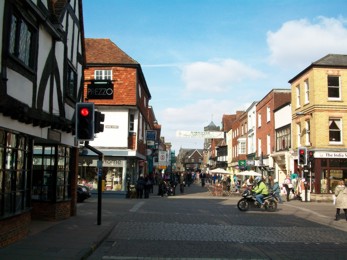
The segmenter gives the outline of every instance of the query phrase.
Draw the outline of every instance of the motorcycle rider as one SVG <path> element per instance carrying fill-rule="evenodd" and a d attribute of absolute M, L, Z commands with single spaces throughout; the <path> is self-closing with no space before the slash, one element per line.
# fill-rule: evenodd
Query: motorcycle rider
<path fill-rule="evenodd" d="M 268 195 L 269 192 L 268 191 L 267 185 L 263 182 L 262 177 L 259 176 L 255 178 L 255 180 L 256 186 L 254 187 L 252 191 L 255 193 L 256 193 L 256 199 L 258 203 L 262 206 L 264 206 L 263 198 Z"/>

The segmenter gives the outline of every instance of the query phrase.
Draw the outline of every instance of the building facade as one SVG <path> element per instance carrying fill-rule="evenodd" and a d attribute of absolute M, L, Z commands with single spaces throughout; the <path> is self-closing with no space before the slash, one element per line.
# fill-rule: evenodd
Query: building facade
<path fill-rule="evenodd" d="M 140 175 L 153 174 L 153 154 L 159 148 L 160 136 L 160 126 L 156 120 L 153 108 L 149 104 L 151 95 L 141 68 L 140 64 L 130 57 L 109 39 L 96 39 L 86 38 L 86 67 L 84 71 L 85 81 L 84 90 L 84 101 L 95 103 L 96 108 L 105 115 L 104 131 L 97 134 L 97 138 L 89 143 L 90 145 L 102 152 L 104 157 L 102 178 L 105 182 L 105 190 L 125 191 L 127 187 L 127 182 L 134 184 Z M 79 166 L 82 177 L 86 179 L 86 183 L 96 183 L 96 168 L 98 159 L 96 154 L 89 152 L 80 156 Z"/>
<path fill-rule="evenodd" d="M 256 126 L 256 142 L 257 150 L 255 160 L 255 165 L 260 173 L 261 172 L 266 177 L 273 174 L 273 162 L 271 154 L 275 152 L 275 133 L 274 110 L 275 110 L 284 104 L 290 102 L 291 98 L 291 89 L 273 89 L 261 100 L 257 103 L 256 108 L 257 125 Z"/>
<path fill-rule="evenodd" d="M 330 54 L 313 63 L 302 71 L 289 81 L 292 91 L 292 127 L 293 149 L 296 154 L 299 147 L 305 147 L 309 150 L 314 152 L 314 158 L 311 164 L 309 171 L 305 176 L 309 183 L 309 188 L 312 193 L 321 194 L 332 193 L 339 179 L 347 180 L 347 136 L 344 134 L 347 130 L 347 102 L 346 98 L 347 74 L 347 55 L 340 55 Z M 298 165 L 298 167 L 304 170 L 304 165 Z"/>
<path fill-rule="evenodd" d="M 77 0 L 65 1 L 5 1 L 0 2 L 1 57 L 0 108 L 0 248 L 23 238 L 28 234 L 31 219 L 38 219 L 54 221 L 68 218 L 76 213 L 76 204 L 77 162 L 78 150 L 75 140 L 75 104 L 81 100 L 83 75 L 84 53 L 82 10 L 82 1 Z"/>

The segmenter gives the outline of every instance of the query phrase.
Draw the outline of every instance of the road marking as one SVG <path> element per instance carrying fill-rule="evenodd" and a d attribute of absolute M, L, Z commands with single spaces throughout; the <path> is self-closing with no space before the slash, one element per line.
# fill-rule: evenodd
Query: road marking
<path fill-rule="evenodd" d="M 132 212 L 135 212 L 146 203 L 142 201 L 143 202 L 140 202 L 134 205 L 133 208 L 132 208 L 128 211 Z"/>
<path fill-rule="evenodd" d="M 287 203 L 285 206 L 291 207 L 293 208 L 300 209 L 300 210 L 308 212 L 320 217 L 324 218 L 329 219 L 330 217 L 323 215 L 312 210 L 301 207 L 295 206 L 296 205 L 291 205 Z"/>

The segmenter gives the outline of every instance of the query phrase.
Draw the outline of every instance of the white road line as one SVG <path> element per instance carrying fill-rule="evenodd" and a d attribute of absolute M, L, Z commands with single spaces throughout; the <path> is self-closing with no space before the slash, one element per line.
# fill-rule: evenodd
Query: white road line
<path fill-rule="evenodd" d="M 132 208 L 128 211 L 132 212 L 135 212 L 146 203 L 143 201 L 141 202 L 140 202 L 134 205 L 133 208 Z"/>

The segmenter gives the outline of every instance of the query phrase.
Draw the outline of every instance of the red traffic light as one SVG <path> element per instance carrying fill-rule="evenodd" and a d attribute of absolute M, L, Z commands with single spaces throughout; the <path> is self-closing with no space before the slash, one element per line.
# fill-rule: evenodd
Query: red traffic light
<path fill-rule="evenodd" d="M 81 108 L 80 113 L 81 115 L 85 117 L 89 115 L 90 112 L 88 108 Z"/>
<path fill-rule="evenodd" d="M 300 148 L 299 153 L 302 155 L 306 154 L 305 153 L 305 151 L 301 149 Z"/>

